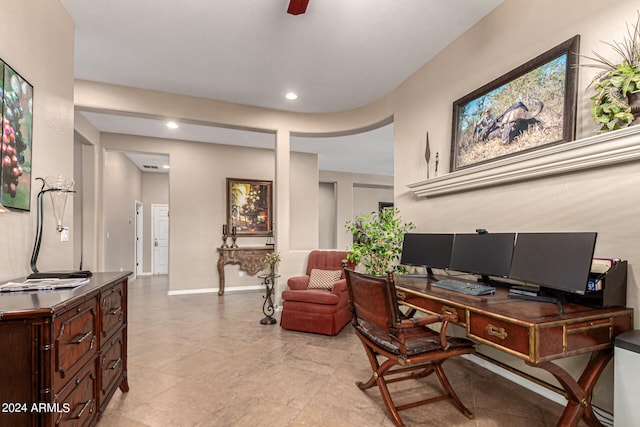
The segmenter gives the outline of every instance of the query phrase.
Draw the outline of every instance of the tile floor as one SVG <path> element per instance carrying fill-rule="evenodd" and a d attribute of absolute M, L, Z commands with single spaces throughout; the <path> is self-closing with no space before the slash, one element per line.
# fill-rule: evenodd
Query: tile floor
<path fill-rule="evenodd" d="M 99 423 L 99 427 L 221 426 L 274 427 L 320 426 L 351 427 L 394 426 L 385 411 L 377 387 L 364 392 L 355 387 L 355 381 L 369 379 L 370 369 L 365 354 L 349 325 L 334 337 L 286 331 L 275 325 L 261 326 L 263 295 L 257 292 L 214 294 L 167 296 L 168 280 L 166 276 L 140 278 L 129 285 L 128 373 L 130 390 L 127 394 L 117 391 Z M 463 359 L 446 361 L 445 370 L 463 402 L 476 415 L 474 420 L 467 419 L 446 401 L 402 411 L 401 415 L 408 426 L 531 427 L 554 426 L 562 410 L 560 406 Z M 413 384 L 409 381 L 395 385 L 397 401 L 419 391 L 428 393 L 432 387 L 438 387 L 436 378 L 427 378 Z"/>

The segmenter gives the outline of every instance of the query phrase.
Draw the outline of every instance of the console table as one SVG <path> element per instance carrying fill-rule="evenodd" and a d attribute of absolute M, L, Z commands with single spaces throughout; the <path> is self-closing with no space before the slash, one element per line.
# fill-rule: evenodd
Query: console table
<path fill-rule="evenodd" d="M 72 289 L 4 293 L 0 295 L 0 402 L 3 406 L 0 412 L 0 426 L 52 426 L 63 425 L 84 426 L 95 425 L 118 387 L 125 393 L 129 390 L 127 379 L 127 278 L 131 272 L 94 273 L 89 282 Z"/>
<path fill-rule="evenodd" d="M 433 287 L 429 278 L 400 278 L 396 286 L 399 303 L 412 309 L 435 314 L 453 314 L 458 316 L 458 325 L 465 328 L 467 337 L 522 359 L 529 365 L 546 370 L 558 380 L 565 392 L 568 402 L 558 423 L 559 427 L 576 426 L 581 418 L 590 426 L 602 426 L 591 408 L 591 395 L 598 378 L 613 355 L 613 339 L 621 333 L 633 329 L 633 309 L 623 307 L 599 309 L 576 304 L 563 304 L 564 314 L 560 314 L 557 305 L 544 302 L 508 299 L 508 289 L 498 288 L 494 295 L 471 296 Z M 591 358 L 578 380 L 552 361 L 581 353 L 593 353 Z"/>
<path fill-rule="evenodd" d="M 219 277 L 219 288 L 218 295 L 223 295 L 225 286 L 224 266 L 227 264 L 240 264 L 240 269 L 252 275 L 256 275 L 264 266 L 264 256 L 274 251 L 273 246 L 266 246 L 262 247 L 221 247 L 217 248 L 219 255 L 217 266 Z"/>

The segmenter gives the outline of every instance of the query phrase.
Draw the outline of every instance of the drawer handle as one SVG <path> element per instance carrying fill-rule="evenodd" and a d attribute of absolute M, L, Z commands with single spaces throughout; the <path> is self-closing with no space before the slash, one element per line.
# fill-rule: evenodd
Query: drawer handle
<path fill-rule="evenodd" d="M 116 307 L 108 312 L 109 315 L 116 315 L 120 313 L 122 308 L 120 307 Z"/>
<path fill-rule="evenodd" d="M 441 309 L 441 313 L 445 315 L 453 316 L 457 316 L 457 312 L 455 308 L 444 306 L 442 306 Z"/>
<path fill-rule="evenodd" d="M 117 369 L 120 364 L 121 364 L 122 360 L 121 358 L 117 358 L 119 359 L 115 360 L 111 367 L 108 369 L 113 370 Z"/>
<path fill-rule="evenodd" d="M 83 342 L 93 336 L 93 331 L 89 331 L 85 333 L 80 335 L 72 340 L 71 343 L 72 344 L 79 344 Z"/>
<path fill-rule="evenodd" d="M 488 334 L 499 338 L 503 340 L 508 336 L 508 335 L 504 328 L 493 326 L 495 325 L 488 324 L 485 328 Z"/>
<path fill-rule="evenodd" d="M 87 401 L 76 415 L 75 415 L 69 418 L 72 419 L 80 419 L 84 413 L 88 408 L 90 408 L 90 412 L 92 412 L 93 406 L 93 399 L 88 401 Z"/>

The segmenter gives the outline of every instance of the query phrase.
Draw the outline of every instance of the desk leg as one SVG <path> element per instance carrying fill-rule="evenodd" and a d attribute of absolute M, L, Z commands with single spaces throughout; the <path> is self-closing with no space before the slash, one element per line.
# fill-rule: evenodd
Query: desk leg
<path fill-rule="evenodd" d="M 580 377 L 577 381 L 563 369 L 551 362 L 543 362 L 536 365 L 531 365 L 544 369 L 553 375 L 560 383 L 565 391 L 568 402 L 562 415 L 557 425 L 559 427 L 575 427 L 582 418 L 587 425 L 595 427 L 602 427 L 602 425 L 593 412 L 591 404 L 591 395 L 599 377 L 613 355 L 613 349 L 595 351 Z"/>
<path fill-rule="evenodd" d="M 219 288 L 218 295 L 220 296 L 224 294 L 225 281 L 224 272 L 224 267 L 225 263 L 224 259 L 224 255 L 221 253 L 219 256 L 219 261 L 218 259 L 217 267 L 219 275 Z"/>

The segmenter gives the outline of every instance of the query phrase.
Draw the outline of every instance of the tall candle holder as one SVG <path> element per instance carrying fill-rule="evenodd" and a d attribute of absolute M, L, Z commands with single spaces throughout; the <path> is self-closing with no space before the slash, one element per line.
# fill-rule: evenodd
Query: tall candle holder
<path fill-rule="evenodd" d="M 232 243 L 231 248 L 236 248 L 238 247 L 236 241 L 237 237 L 236 232 L 236 227 L 234 224 L 232 227 Z"/>
<path fill-rule="evenodd" d="M 228 232 L 228 228 L 227 224 L 223 224 L 222 229 L 222 242 L 221 248 L 228 248 L 227 242 Z"/>

